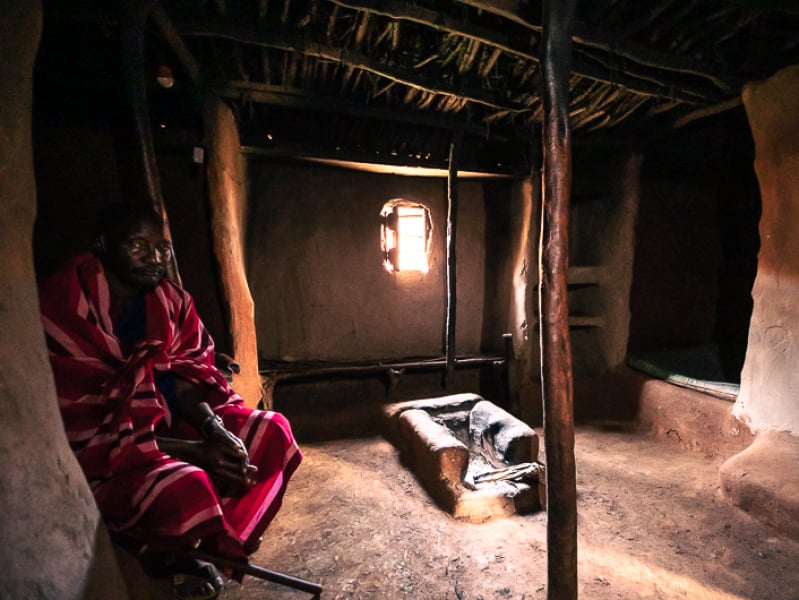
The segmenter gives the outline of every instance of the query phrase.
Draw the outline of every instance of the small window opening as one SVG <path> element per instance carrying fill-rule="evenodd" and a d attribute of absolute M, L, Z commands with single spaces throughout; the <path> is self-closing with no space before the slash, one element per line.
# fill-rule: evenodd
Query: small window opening
<path fill-rule="evenodd" d="M 384 266 L 388 272 L 413 271 L 427 273 L 429 269 L 428 259 L 432 226 L 429 211 L 424 205 L 403 200 L 392 200 L 385 205 L 381 211 L 382 222 L 381 227 L 381 245 L 384 257 Z"/>

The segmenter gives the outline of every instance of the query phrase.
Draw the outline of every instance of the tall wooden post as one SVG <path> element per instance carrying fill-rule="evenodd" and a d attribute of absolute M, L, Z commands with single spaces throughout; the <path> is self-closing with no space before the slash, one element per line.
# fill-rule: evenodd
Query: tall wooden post
<path fill-rule="evenodd" d="M 456 254 L 456 243 L 458 200 L 457 177 L 460 148 L 462 139 L 462 133 L 456 133 L 450 145 L 448 179 L 448 194 L 447 227 L 446 237 L 447 241 L 446 253 L 447 267 L 447 308 L 445 342 L 446 364 L 446 377 L 450 376 L 454 370 L 455 360 L 456 308 L 457 303 Z"/>
<path fill-rule="evenodd" d="M 126 95 L 131 106 L 141 159 L 146 193 L 152 207 L 164 219 L 164 236 L 171 241 L 171 230 L 162 192 L 147 101 L 144 63 L 144 30 L 148 15 L 156 0 L 123 0 L 121 4 L 120 17 L 120 33 Z M 174 251 L 167 267 L 167 277 L 180 286 L 181 283 Z"/>
<path fill-rule="evenodd" d="M 211 209 L 211 224 L 214 252 L 217 259 L 222 287 L 227 307 L 228 327 L 233 355 L 241 367 L 240 373 L 233 376 L 233 387 L 244 399 L 247 406 L 255 408 L 263 398 L 265 409 L 271 409 L 271 396 L 265 398 L 259 373 L 257 341 L 254 312 L 254 303 L 247 279 L 245 260 L 245 228 L 247 217 L 247 186 L 246 163 L 240 152 L 240 142 L 237 124 L 231 109 L 214 95 L 208 95 L 203 112 L 207 163 L 208 192 Z"/>
<path fill-rule="evenodd" d="M 571 176 L 571 144 L 569 122 L 569 81 L 571 57 L 571 35 L 576 0 L 545 0 L 543 7 L 542 65 L 544 114 L 543 131 L 543 188 L 541 237 L 539 251 L 539 289 L 542 392 L 544 407 L 544 437 L 547 461 L 547 506 L 548 600 L 571 600 L 577 598 L 577 529 L 574 443 L 572 365 L 568 324 L 567 276 L 568 266 L 568 225 Z"/>

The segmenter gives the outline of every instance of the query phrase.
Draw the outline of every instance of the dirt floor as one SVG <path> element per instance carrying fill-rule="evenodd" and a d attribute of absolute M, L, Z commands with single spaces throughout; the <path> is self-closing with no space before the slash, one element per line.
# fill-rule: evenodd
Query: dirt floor
<path fill-rule="evenodd" d="M 282 510 L 268 530 L 262 549 L 252 558 L 254 563 L 323 584 L 322 599 L 544 599 L 547 585 L 546 516 L 542 513 L 494 520 L 480 525 L 458 522 L 436 507 L 409 471 L 402 466 L 396 449 L 381 437 L 302 444 L 306 459 L 290 484 Z M 722 459 L 676 448 L 639 433 L 579 428 L 576 443 L 579 529 L 579 597 L 592 600 L 617 599 L 714 599 L 799 600 L 799 545 L 763 526 L 727 502 L 720 494 L 718 471 Z M 231 582 L 221 596 L 224 600 L 299 599 L 310 595 L 249 577 L 242 586 Z"/>

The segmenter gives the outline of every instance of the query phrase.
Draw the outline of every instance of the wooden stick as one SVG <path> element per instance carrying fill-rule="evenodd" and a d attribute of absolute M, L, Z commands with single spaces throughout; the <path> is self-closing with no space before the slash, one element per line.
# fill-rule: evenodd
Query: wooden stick
<path fill-rule="evenodd" d="M 245 574 L 311 594 L 314 598 L 318 598 L 324 587 L 320 584 L 265 568 L 247 561 L 235 560 L 214 554 L 197 551 L 188 551 L 188 556 L 211 563 L 218 567 L 240 573 Z"/>
<path fill-rule="evenodd" d="M 489 76 L 491 71 L 502 53 L 501 49 L 497 48 L 494 48 L 490 56 L 486 62 L 481 66 L 480 73 L 480 77 L 486 78 Z"/>
<path fill-rule="evenodd" d="M 426 358 L 407 358 L 336 362 L 326 361 L 305 361 L 301 363 L 294 362 L 288 363 L 280 361 L 263 361 L 260 370 L 262 376 L 275 380 L 305 380 L 329 377 L 332 381 L 341 376 L 356 376 L 382 374 L 390 371 L 439 370 L 448 366 L 446 355 Z M 459 369 L 483 368 L 490 366 L 503 366 L 507 357 L 498 355 L 462 355 L 454 357 L 454 368 Z"/>
<path fill-rule="evenodd" d="M 711 116 L 736 108 L 742 104 L 741 96 L 737 96 L 727 101 L 711 106 L 696 110 L 677 119 L 671 125 L 672 129 L 678 129 L 687 125 L 693 121 Z"/>
<path fill-rule="evenodd" d="M 571 59 L 571 36 L 576 0 L 545 0 L 543 6 L 542 68 L 544 113 L 543 134 L 543 182 L 541 241 L 539 248 L 539 294 L 542 396 L 544 405 L 544 437 L 547 461 L 547 510 L 548 600 L 575 600 L 577 596 L 577 529 L 574 445 L 572 365 L 568 324 L 567 274 L 568 270 L 568 228 L 571 179 L 571 139 L 568 114 L 569 106 L 568 88 Z"/>

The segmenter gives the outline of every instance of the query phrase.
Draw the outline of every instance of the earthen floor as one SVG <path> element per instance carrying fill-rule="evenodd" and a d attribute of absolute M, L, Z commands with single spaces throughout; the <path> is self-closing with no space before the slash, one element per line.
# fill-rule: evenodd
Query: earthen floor
<path fill-rule="evenodd" d="M 411 473 L 404 468 L 394 447 L 380 437 L 302 444 L 306 459 L 290 484 L 283 508 L 270 528 L 254 563 L 324 584 L 323 599 L 544 599 L 547 585 L 546 516 L 542 513 L 498 519 L 478 525 L 456 521 L 433 503 Z M 666 445 L 649 436 L 633 432 L 578 428 L 576 445 L 579 530 L 578 551 L 580 597 L 592 600 L 619 599 L 714 599 L 799 600 L 799 545 L 759 523 L 721 497 L 718 470 L 722 460 Z M 283 599 L 308 598 L 307 594 L 248 577 L 243 587 L 231 582 L 221 596 L 225 600 Z"/>

